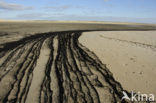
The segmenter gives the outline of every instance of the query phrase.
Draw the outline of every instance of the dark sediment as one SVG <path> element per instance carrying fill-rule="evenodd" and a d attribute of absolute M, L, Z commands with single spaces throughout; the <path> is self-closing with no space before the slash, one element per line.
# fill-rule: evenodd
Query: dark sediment
<path fill-rule="evenodd" d="M 114 79 L 111 72 L 107 68 L 98 58 L 95 54 L 79 43 L 78 39 L 83 32 L 72 31 L 70 32 L 61 32 L 40 34 L 32 36 L 22 39 L 18 41 L 7 43 L 8 44 L 3 44 L 3 48 L 0 48 L 0 94 L 0 103 L 17 103 L 15 102 L 24 103 L 117 103 L 121 103 L 122 93 L 123 89 L 120 84 L 116 81 Z M 127 101 L 122 101 L 123 102 Z"/>

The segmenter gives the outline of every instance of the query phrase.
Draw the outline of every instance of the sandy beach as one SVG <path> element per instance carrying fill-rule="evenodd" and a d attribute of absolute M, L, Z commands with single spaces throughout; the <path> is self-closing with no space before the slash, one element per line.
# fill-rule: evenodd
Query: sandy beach
<path fill-rule="evenodd" d="M 79 39 L 80 43 L 85 46 L 87 47 L 96 54 L 103 63 L 106 64 L 109 69 L 113 74 L 116 80 L 120 82 L 123 87 L 124 88 L 129 91 L 133 91 L 138 92 L 150 94 L 152 93 L 156 95 L 156 83 L 155 79 L 156 71 L 156 31 L 107 31 L 101 32 L 89 32 L 83 33 L 83 34 Z"/>
<path fill-rule="evenodd" d="M 156 26 L 148 24 L 124 23 L 82 22 L 67 22 L 61 21 L 57 22 L 39 21 L 13 21 L 5 22 L 0 22 L 0 103 L 76 103 L 129 103 L 133 102 L 122 98 L 124 96 L 123 92 L 130 95 L 131 91 L 145 93 L 151 93 L 156 94 L 155 88 L 156 86 L 155 78 L 156 72 L 156 35 Z"/>

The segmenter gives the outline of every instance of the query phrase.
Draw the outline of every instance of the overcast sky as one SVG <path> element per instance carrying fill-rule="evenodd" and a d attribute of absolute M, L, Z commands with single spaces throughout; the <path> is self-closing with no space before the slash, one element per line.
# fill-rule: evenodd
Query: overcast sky
<path fill-rule="evenodd" d="M 0 0 L 0 19 L 30 20 L 78 20 L 99 21 L 112 21 L 131 22 L 154 23 L 156 23 L 156 0 Z"/>

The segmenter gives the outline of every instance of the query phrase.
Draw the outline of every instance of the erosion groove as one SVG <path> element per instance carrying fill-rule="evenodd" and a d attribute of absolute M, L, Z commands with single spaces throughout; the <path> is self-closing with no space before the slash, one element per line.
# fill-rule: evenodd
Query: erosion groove
<path fill-rule="evenodd" d="M 111 72 L 107 68 L 98 58 L 95 54 L 85 47 L 79 43 L 78 39 L 82 33 L 81 31 L 73 31 L 68 32 L 63 32 L 39 34 L 35 36 L 28 37 L 24 39 L 12 43 L 4 44 L 3 48 L 0 49 L 0 103 L 117 103 L 121 103 L 122 94 L 123 89 L 119 82 L 115 81 Z M 124 103 L 129 101 L 122 101 Z"/>

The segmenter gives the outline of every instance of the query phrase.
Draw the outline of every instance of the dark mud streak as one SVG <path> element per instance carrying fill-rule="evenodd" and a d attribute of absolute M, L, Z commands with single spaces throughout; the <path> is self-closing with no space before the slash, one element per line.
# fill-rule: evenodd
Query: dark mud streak
<path fill-rule="evenodd" d="M 67 55 L 67 51 L 68 45 L 67 43 L 70 41 L 66 40 L 68 41 L 64 41 L 62 37 L 62 42 L 61 41 L 62 45 L 62 50 L 63 50 L 62 54 L 63 56 L 62 63 L 64 67 L 63 71 L 67 74 L 64 76 L 68 76 L 67 77 L 62 79 L 66 80 L 64 79 L 68 79 L 71 83 L 69 84 L 70 88 L 73 88 L 73 82 L 71 77 L 70 76 L 69 70 L 65 68 L 68 68 L 66 62 L 68 62 L 68 65 L 71 67 L 71 66 L 68 61 Z M 74 100 L 74 98 L 76 101 L 76 98 L 73 97 L 75 96 L 73 96 L 71 91 L 71 90 L 67 92 L 69 92 L 72 99 Z M 69 97 L 65 96 L 64 95 L 64 100 L 62 101 L 67 101 L 67 98 Z M 66 37 L 66 35 L 63 36 Z M 69 68 L 71 69 L 73 68 Z M 64 82 L 65 82 L 66 81 L 64 81 Z M 74 87 L 74 89 L 75 89 L 75 88 Z"/>
<path fill-rule="evenodd" d="M 82 56 L 80 52 L 79 54 L 79 51 L 77 47 L 74 45 L 78 43 L 78 37 L 75 41 L 75 39 L 71 39 L 74 40 L 73 43 L 73 49 L 74 47 L 73 52 L 75 48 L 76 52 L 75 54 L 79 60 L 79 62 L 80 60 L 81 62 L 80 58 L 84 60 L 81 61 L 86 62 L 85 61 L 85 60 Z M 97 92 L 93 85 L 92 86 L 91 82 L 87 76 L 88 74 L 87 75 L 83 73 L 84 74 L 81 74 L 82 77 L 85 76 L 85 78 L 92 89 L 93 89 L 97 96 L 98 101 L 99 103 L 100 101 L 100 99 L 98 97 L 99 97 Z M 91 95 L 90 94 L 90 89 L 89 92 L 89 94 L 90 96 L 93 103 L 93 99 Z M 89 71 L 91 74 L 89 75 L 93 75 L 93 74 L 89 69 Z M 77 36 L 81 35 L 81 33 L 78 33 Z M 81 71 L 84 72 L 84 71 L 81 67 Z M 87 85 L 86 86 L 89 90 L 88 86 Z M 86 65 L 87 67 L 87 65 L 85 62 Z M 86 85 L 85 81 L 84 82 Z M 77 52 L 77 56 L 76 54 Z"/>
<path fill-rule="evenodd" d="M 24 68 L 24 70 L 21 71 L 22 72 L 22 76 L 19 78 L 19 80 L 17 79 L 18 74 L 19 74 L 20 70 L 23 67 L 24 63 L 22 63 L 17 72 L 16 75 L 15 75 L 16 77 L 15 78 L 16 78 L 16 82 L 14 83 L 13 86 L 16 82 L 20 82 L 18 83 L 18 87 L 17 86 L 18 89 L 16 94 L 16 97 L 18 96 L 19 93 L 19 89 L 20 89 L 20 84 L 23 77 L 25 73 L 25 71 L 26 69 L 32 69 L 31 71 L 33 71 L 34 67 L 28 68 L 28 67 L 30 64 L 27 64 L 27 66 Z M 40 43 L 39 42 L 34 43 L 34 45 L 32 46 L 32 48 L 30 48 L 31 49 L 30 51 L 25 58 L 26 61 L 30 53 L 35 51 L 39 51 L 44 40 L 44 39 L 39 39 L 40 40 Z M 32 60 L 32 62 L 34 62 L 32 66 L 36 64 L 36 61 L 39 55 L 39 52 L 38 53 L 34 53 L 35 58 L 34 61 Z M 38 45 L 37 48 L 34 48 L 35 45 Z M 17 101 L 17 98 L 14 99 Z M 25 91 L 24 89 L 23 91 Z M 33 49 L 34 49 L 34 50 Z M 32 51 L 33 50 L 33 51 Z M 29 74 L 28 74 L 29 75 Z"/>
<path fill-rule="evenodd" d="M 9 102 L 14 103 L 16 102 L 23 103 L 27 102 L 30 87 L 34 85 L 32 83 L 34 72 L 37 63 L 37 59 L 41 56 L 40 51 L 42 48 L 43 42 L 47 44 L 50 51 L 50 55 L 48 56 L 48 60 L 44 69 L 43 80 L 39 86 L 38 84 L 39 92 L 38 96 L 34 95 L 38 99 L 33 101 L 35 103 L 40 103 L 44 102 L 46 103 L 50 103 L 54 100 L 56 100 L 53 91 L 58 88 L 58 96 L 59 96 L 57 101 L 60 103 L 100 103 L 104 102 L 100 96 L 99 92 L 96 88 L 100 88 L 100 90 L 107 91 L 112 98 L 112 100 L 107 100 L 106 102 L 114 103 L 121 102 L 122 93 L 123 89 L 119 82 L 114 79 L 111 73 L 107 68 L 98 58 L 94 53 L 90 51 L 79 43 L 78 38 L 82 35 L 82 31 L 68 31 L 64 32 L 55 32 L 39 34 L 34 35 L 20 40 L 15 42 L 4 44 L 4 48 L 0 48 L 0 53 L 5 52 L 11 54 L 5 59 L 0 67 L 0 74 L 5 74 L 0 77 L 0 91 L 6 86 L 6 92 L 4 91 L 0 93 L 0 101 L 5 103 Z M 24 55 L 24 61 L 20 63 L 16 62 L 15 66 L 8 70 L 4 70 L 13 62 L 12 57 L 16 61 L 21 60 Z M 55 44 L 54 39 L 58 40 L 58 47 L 56 55 L 54 53 L 55 47 L 52 45 Z M 51 89 L 52 78 L 58 82 L 58 87 L 53 87 Z M 92 69 L 101 75 L 104 82 L 102 82 L 99 80 L 97 75 L 92 72 Z M 51 69 L 55 69 L 56 79 L 49 73 L 53 70 Z M 92 80 L 92 76 L 95 76 L 98 78 L 93 81 L 95 81 L 97 85 L 94 84 Z M 18 51 L 20 51 L 17 58 L 14 57 L 14 54 Z M 13 78 L 10 82 L 8 78 Z M 9 82 L 8 86 L 4 83 Z M 86 70 L 84 70 L 83 65 L 84 65 Z M 110 89 L 105 89 L 106 86 Z M 50 39 L 47 42 L 46 39 Z M 28 53 L 25 56 L 24 53 Z M 53 64 L 55 68 L 52 68 Z M 54 56 L 56 57 L 54 60 Z M 125 102 L 127 101 L 122 101 Z"/>
<path fill-rule="evenodd" d="M 63 81 L 62 72 L 61 68 L 62 69 L 60 66 L 61 63 L 59 62 L 62 62 L 63 56 L 62 58 L 63 54 L 64 51 L 62 46 L 64 45 L 62 45 L 63 41 L 62 39 L 63 34 L 59 34 L 62 35 L 62 36 L 58 36 L 58 53 L 56 57 L 55 68 L 56 68 L 55 71 L 57 75 L 58 82 L 59 86 L 59 102 L 62 103 L 63 103 L 63 97 L 64 89 L 62 83 Z"/>
<path fill-rule="evenodd" d="M 18 46 L 15 50 L 11 51 L 11 53 L 10 54 L 0 67 L 2 67 L 5 72 L 6 70 L 6 73 L 4 75 L 0 76 L 0 82 L 1 80 L 10 70 L 7 71 L 6 68 L 3 67 L 6 67 L 7 64 L 14 55 L 14 53 L 15 53 L 19 50 L 23 48 L 21 45 L 20 47 Z M 35 41 L 37 42 L 33 41 L 36 43 L 32 44 L 35 45 L 39 42 Z M 30 52 L 31 54 L 31 50 L 34 48 L 30 48 L 29 54 Z M 42 41 L 44 39 L 39 39 L 37 40 Z M 25 61 L 27 58 L 26 56 Z M 27 56 L 29 55 L 28 53 Z M 22 64 L 24 64 L 23 62 Z M 33 47 L 34 46 L 32 46 L 32 47 Z M 33 52 L 33 51 L 32 50 L 32 52 Z M 17 59 L 16 58 L 16 60 L 17 60 Z M 22 65 L 21 66 L 22 68 Z M 18 73 L 17 72 L 17 74 L 18 74 Z"/>
<path fill-rule="evenodd" d="M 12 88 L 11 89 L 4 100 L 4 102 L 8 101 L 11 102 L 15 102 L 16 100 L 16 98 L 12 100 L 8 100 L 8 98 L 7 98 L 10 94 L 10 93 L 12 90 L 16 82 L 19 82 L 18 85 L 17 89 L 18 88 L 19 90 L 21 79 L 22 79 L 24 75 L 22 75 L 22 76 L 18 81 L 18 78 L 17 77 L 20 71 L 20 69 L 18 69 L 17 74 L 16 72 L 15 77 L 16 81 L 12 84 Z M 21 67 L 23 66 L 25 62 L 23 62 L 19 68 L 23 68 Z M 27 56 L 25 57 L 25 61 L 26 60 L 29 54 L 28 53 Z M 29 51 L 29 53 L 33 50 L 31 48 Z M 24 71 L 26 68 L 22 71 L 24 72 Z M 16 94 L 18 94 L 18 90 L 17 93 Z M 7 75 L 6 73 L 5 75 Z M 35 44 L 34 43 L 34 45 L 35 45 Z M 33 46 L 32 45 L 32 47 L 33 47 Z M 28 63 L 28 65 L 29 65 L 29 64 Z M 24 74 L 24 73 L 23 72 L 23 74 Z M 16 95 L 16 96 L 17 96 L 18 95 Z"/>
<path fill-rule="evenodd" d="M 84 61 L 87 61 L 92 64 L 89 65 L 93 65 L 96 69 L 98 71 L 102 74 L 107 83 L 112 87 L 114 92 L 113 94 L 117 94 L 118 97 L 119 95 L 119 98 L 122 98 L 123 94 L 122 93 L 123 90 L 121 85 L 119 82 L 115 81 L 114 77 L 111 75 L 110 76 L 110 72 L 105 66 L 105 70 L 102 66 L 103 65 L 102 63 L 98 58 L 97 56 L 96 60 L 91 58 L 88 54 L 92 54 L 95 55 L 95 54 L 87 49 L 85 49 L 85 50 L 80 47 L 83 46 L 79 43 L 73 43 L 76 44 L 75 47 L 76 49 L 77 47 L 82 56 L 80 57 L 83 57 Z M 80 34 L 79 33 L 76 37 L 75 35 L 74 41 L 77 42 L 78 42 L 79 35 L 80 36 L 82 35 Z M 105 73 L 101 72 L 103 71 L 99 69 L 104 69 Z M 117 87 L 121 89 L 121 90 L 120 92 L 118 89 L 117 91 Z M 113 95 L 115 100 L 115 102 L 117 102 L 115 96 Z M 125 90 L 124 90 L 125 91 L 126 91 L 128 95 L 129 93 Z M 123 100 L 122 102 L 127 102 Z M 113 82 L 113 83 L 111 82 L 112 80 Z M 80 45 L 77 45 L 78 44 Z"/>
<path fill-rule="evenodd" d="M 77 69 L 76 70 L 75 72 L 77 73 L 77 78 L 79 74 L 80 75 L 81 75 L 81 77 L 78 78 L 78 79 L 80 83 L 80 90 L 83 95 L 83 97 L 82 97 L 84 100 L 84 102 L 88 102 L 85 100 L 85 95 L 82 90 L 82 83 L 80 82 L 84 82 L 83 78 L 82 77 L 82 75 L 78 68 L 78 67 L 74 58 L 74 53 L 73 55 L 72 47 L 70 46 L 72 44 L 71 41 L 72 37 L 69 37 L 72 35 L 68 35 L 69 41 L 70 41 L 69 44 L 71 44 L 69 46 L 70 51 L 72 58 L 71 58 L 73 62 L 74 66 L 73 68 Z"/>
<path fill-rule="evenodd" d="M 50 50 L 51 48 L 51 51 L 49 59 L 47 65 L 46 64 L 45 76 L 41 86 L 40 97 L 40 99 L 41 99 L 41 92 L 43 91 L 45 95 L 44 98 L 44 103 L 51 103 L 52 101 L 51 96 L 52 98 L 52 90 L 50 88 L 50 84 L 51 80 L 50 75 L 51 69 L 53 58 L 53 49 L 54 51 L 52 44 L 53 46 L 53 38 L 55 37 L 51 37 L 51 39 L 49 40 L 51 40 L 49 44 L 48 43 Z M 46 90 L 43 89 L 46 88 Z M 41 100 L 40 101 L 40 103 L 41 103 Z"/>
<path fill-rule="evenodd" d="M 73 59 L 76 66 L 77 70 L 81 76 L 81 77 L 85 76 L 89 85 L 91 86 L 92 89 L 93 89 L 97 96 L 97 102 L 99 103 L 100 102 L 100 99 L 98 98 L 99 97 L 98 94 L 95 88 L 94 87 L 91 83 L 90 80 L 88 78 L 85 73 L 85 74 L 84 73 L 82 74 L 83 71 L 81 71 L 79 70 L 80 68 L 78 68 L 76 62 L 75 62 L 75 59 Z M 77 44 L 77 40 L 73 39 L 73 37 L 71 37 L 70 41 L 72 41 L 70 42 L 71 46 L 70 48 L 73 48 L 73 49 L 70 49 L 72 56 L 74 58 L 74 55 L 77 55 L 75 53 L 73 54 L 73 53 L 77 48 L 76 49 L 74 44 Z M 89 89 L 86 84 L 84 80 L 84 78 L 82 78 L 82 82 L 85 84 L 86 87 Z M 81 35 L 81 33 L 77 33 L 76 35 L 79 35 L 80 34 Z M 92 101 L 91 102 L 93 102 L 93 98 L 91 97 L 91 99 Z M 77 59 L 79 59 L 78 57 Z M 82 57 L 79 55 L 79 56 Z M 73 41 L 74 40 L 74 41 Z M 72 42 L 72 43 L 71 42 Z M 78 55 L 78 54 L 77 54 Z M 85 61 L 85 60 L 84 60 Z M 82 70 L 82 69 L 81 69 Z M 90 92 L 90 91 L 89 91 Z"/>
<path fill-rule="evenodd" d="M 36 64 L 37 59 L 39 55 L 39 51 L 43 42 L 43 40 L 41 40 L 41 44 L 39 43 L 36 44 L 37 47 L 33 47 L 32 49 L 33 49 L 32 53 L 34 54 L 32 58 L 33 59 L 31 65 L 27 65 L 31 67 L 25 69 L 29 69 L 27 74 L 24 73 L 26 72 L 23 73 L 23 77 L 25 75 L 27 75 L 25 86 L 23 90 L 22 91 L 21 95 L 20 96 L 18 92 L 17 95 L 18 96 L 20 97 L 15 99 L 17 99 L 17 101 L 21 102 L 22 98 L 26 98 L 27 93 L 30 85 L 30 83 L 28 83 L 28 82 L 30 78 L 29 78 L 32 73 L 34 68 Z M 18 91 L 20 88 L 19 86 Z"/>

